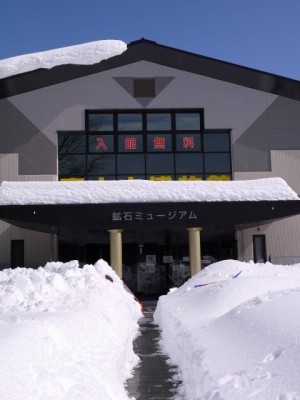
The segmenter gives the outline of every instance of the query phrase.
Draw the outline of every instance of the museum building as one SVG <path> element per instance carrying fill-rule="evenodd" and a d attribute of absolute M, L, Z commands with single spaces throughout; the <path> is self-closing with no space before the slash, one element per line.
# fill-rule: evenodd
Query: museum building
<path fill-rule="evenodd" d="M 92 65 L 61 65 L 48 69 L 38 69 L 0 79 L 0 181 L 60 181 L 64 182 L 134 180 L 195 182 L 200 181 L 230 181 L 277 177 L 282 177 L 296 193 L 300 193 L 300 82 L 287 78 L 172 48 L 142 38 L 129 44 L 125 52 Z M 43 227 L 29 219 L 0 215 L 0 266 L 21 266 L 36 267 L 48 261 L 77 259 L 83 264 L 96 262 L 100 257 L 109 261 L 111 256 L 112 226 L 104 223 L 105 216 L 97 220 L 97 226 L 85 224 L 83 217 L 62 209 L 73 221 L 67 228 L 59 223 Z M 252 209 L 249 203 L 249 213 L 253 216 L 230 223 L 219 223 L 224 218 L 212 208 L 197 210 L 206 213 L 207 221 L 201 225 L 201 250 L 203 266 L 211 260 L 220 260 L 229 258 L 286 264 L 300 262 L 300 220 L 293 205 L 272 218 L 260 209 Z M 189 275 L 190 251 L 187 229 L 196 227 L 193 220 L 191 225 L 178 220 L 174 225 L 161 220 L 151 226 L 147 223 L 128 225 L 130 214 L 125 217 L 126 208 L 120 205 L 124 221 L 115 227 L 122 235 L 122 266 L 124 279 L 135 291 L 164 292 L 168 285 L 179 283 Z M 179 211 L 185 210 L 190 216 L 194 209 L 161 205 L 166 215 L 180 216 Z M 127 212 L 136 213 L 151 214 L 151 209 L 138 207 Z M 241 215 L 237 205 L 229 213 Z M 159 206 L 155 204 L 155 213 L 159 215 Z M 229 209 L 218 208 L 225 214 Z"/>

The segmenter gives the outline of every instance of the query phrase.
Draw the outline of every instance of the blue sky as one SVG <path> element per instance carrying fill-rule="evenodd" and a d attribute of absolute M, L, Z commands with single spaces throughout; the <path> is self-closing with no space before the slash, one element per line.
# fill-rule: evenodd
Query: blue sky
<path fill-rule="evenodd" d="M 150 1 L 138 0 L 80 0 L 2 0 L 0 20 L 0 59 L 103 39 L 119 39 L 128 43 L 143 37 L 161 44 L 277 74 L 300 80 L 300 0 L 154 0 Z"/>

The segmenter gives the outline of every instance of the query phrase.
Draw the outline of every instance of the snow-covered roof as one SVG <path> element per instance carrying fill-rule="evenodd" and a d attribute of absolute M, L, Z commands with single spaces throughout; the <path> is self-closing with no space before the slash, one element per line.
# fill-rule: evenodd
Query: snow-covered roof
<path fill-rule="evenodd" d="M 0 205 L 63 204 L 90 204 L 131 203 L 187 202 L 256 201 L 299 200 L 297 195 L 282 178 L 267 178 L 267 179 L 236 181 L 155 181 L 138 180 L 108 181 L 44 182 L 3 182 L 0 187 Z"/>
<path fill-rule="evenodd" d="M 228 82 L 253 89 L 286 97 L 300 101 L 300 82 L 298 81 L 242 66 L 215 59 L 159 44 L 153 41 L 142 38 L 127 44 L 112 40 L 87 43 L 86 45 L 73 46 L 61 49 L 11 58 L 0 61 L 0 78 L 1 82 L 0 89 L 0 99 L 8 98 L 20 94 L 87 76 L 91 74 L 98 73 L 114 68 L 121 68 L 125 65 L 133 64 L 142 60 L 194 74 Z M 97 48 L 99 43 L 100 48 L 104 42 L 107 42 L 103 56 L 102 51 Z M 110 58 L 104 63 L 100 62 L 103 58 Z M 126 52 L 118 57 L 111 57 L 123 53 L 124 49 Z M 31 74 L 21 74 L 33 70 Z M 60 66 L 54 70 L 48 68 Z M 109 54 L 105 57 L 107 49 Z M 85 53 L 85 46 L 88 53 Z M 85 65 L 90 63 L 94 65 Z"/>
<path fill-rule="evenodd" d="M 57 66 L 66 64 L 83 65 L 91 65 L 122 53 L 127 49 L 127 44 L 119 40 L 103 40 L 77 45 L 46 51 L 23 55 L 0 60 L 0 79 L 42 68 L 49 69 Z"/>

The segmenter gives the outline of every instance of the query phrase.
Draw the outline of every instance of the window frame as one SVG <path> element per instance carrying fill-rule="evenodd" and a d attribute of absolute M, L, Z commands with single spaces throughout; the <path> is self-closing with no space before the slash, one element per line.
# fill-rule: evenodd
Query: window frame
<path fill-rule="evenodd" d="M 221 129 L 205 129 L 204 108 L 164 108 L 158 109 L 154 108 L 152 109 L 86 109 L 84 114 L 85 124 L 85 130 L 58 131 L 57 134 L 68 134 L 72 135 L 81 134 L 85 134 L 85 152 L 71 153 L 60 153 L 58 147 L 58 164 L 61 156 L 66 155 L 84 155 L 86 158 L 86 169 L 84 179 L 95 179 L 96 176 L 88 173 L 88 157 L 93 156 L 106 154 L 115 156 L 115 174 L 102 174 L 110 178 L 114 176 L 118 179 L 124 179 L 125 174 L 118 171 L 117 159 L 119 154 L 127 155 L 134 154 L 143 154 L 145 159 L 145 177 L 152 175 L 147 169 L 146 164 L 147 156 L 155 154 L 173 154 L 173 170 L 175 179 L 179 179 L 183 175 L 191 176 L 200 175 L 205 179 L 212 174 L 205 167 L 205 154 L 216 153 L 220 153 L 229 154 L 230 172 L 216 172 L 215 175 L 229 176 L 232 180 L 232 153 L 231 130 L 227 128 Z M 178 169 L 176 165 L 176 156 L 182 154 L 191 154 L 198 155 L 203 168 L 201 173 L 193 171 L 184 174 L 178 173 Z M 229 144 L 228 151 L 206 151 L 204 144 L 205 135 L 211 134 L 223 134 L 227 135 Z M 188 130 L 176 130 L 176 114 L 199 114 L 200 122 L 200 130 Z M 141 115 L 142 130 L 118 130 L 118 114 L 136 114 Z M 104 151 L 96 152 L 91 152 L 89 148 L 89 140 L 91 136 L 98 136 L 104 136 L 106 135 L 113 136 L 113 151 L 108 152 Z M 95 115 L 99 114 L 112 115 L 113 125 L 113 130 L 103 130 L 98 131 L 89 129 L 89 115 Z M 171 126 L 170 130 L 164 129 L 148 130 L 147 123 L 147 114 L 170 114 Z M 170 135 L 171 143 L 171 147 L 167 150 L 148 150 L 148 140 L 150 135 L 160 136 Z M 142 141 L 142 147 L 138 151 L 132 150 L 124 150 L 119 145 L 120 136 L 139 136 Z M 184 135 L 188 136 L 197 135 L 197 141 L 199 141 L 198 134 L 200 137 L 200 149 L 187 148 L 184 150 L 177 147 L 178 135 Z M 67 177 L 59 175 L 59 167 L 58 174 L 59 179 Z"/>

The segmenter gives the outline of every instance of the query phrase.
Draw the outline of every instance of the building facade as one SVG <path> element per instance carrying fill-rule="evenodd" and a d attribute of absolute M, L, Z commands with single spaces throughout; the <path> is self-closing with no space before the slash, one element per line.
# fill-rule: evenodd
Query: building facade
<path fill-rule="evenodd" d="M 43 69 L 29 72 L 0 80 L 0 181 L 149 179 L 154 180 L 241 180 L 268 177 L 282 177 L 296 192 L 300 194 L 300 82 L 175 49 L 142 39 L 131 43 L 123 54 L 90 66 L 63 65 L 47 70 Z M 35 267 L 53 259 L 67 260 L 76 258 L 83 262 L 93 263 L 100 257 L 109 258 L 109 242 L 107 231 L 80 232 L 80 225 L 73 235 L 62 236 L 18 228 L 0 221 L 0 267 L 22 265 Z M 292 217 L 283 220 L 246 229 L 234 229 L 230 232 L 215 231 L 213 226 L 202 232 L 202 253 L 204 260 L 232 258 L 259 261 L 270 260 L 275 263 L 292 263 L 300 261 L 300 217 Z M 154 232 L 132 230 L 123 235 L 125 249 L 123 261 L 130 276 L 136 265 L 135 275 L 150 265 L 173 265 L 173 271 L 188 262 L 186 231 L 168 230 L 162 228 Z"/>

